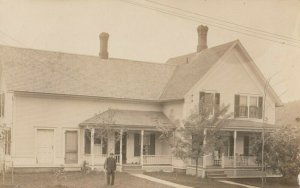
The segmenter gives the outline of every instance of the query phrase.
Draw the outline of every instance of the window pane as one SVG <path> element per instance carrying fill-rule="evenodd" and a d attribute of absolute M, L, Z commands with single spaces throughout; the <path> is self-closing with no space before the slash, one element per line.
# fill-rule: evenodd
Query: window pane
<path fill-rule="evenodd" d="M 257 104 L 258 98 L 259 97 L 250 97 L 250 106 L 257 106 L 258 102 Z"/>
<path fill-rule="evenodd" d="M 240 96 L 240 106 L 247 106 L 247 96 Z"/>

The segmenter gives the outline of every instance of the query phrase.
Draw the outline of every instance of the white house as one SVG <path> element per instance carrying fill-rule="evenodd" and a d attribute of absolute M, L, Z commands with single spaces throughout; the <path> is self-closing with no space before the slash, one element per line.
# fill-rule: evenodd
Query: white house
<path fill-rule="evenodd" d="M 198 31 L 199 40 L 196 52 L 169 59 L 166 63 L 162 64 L 121 59 L 110 58 L 107 50 L 109 34 L 105 33 L 100 34 L 100 51 L 99 56 L 90 56 L 4 46 L 0 46 L 1 80 L 1 101 L 0 106 L 1 125 L 5 125 L 9 130 L 4 151 L 7 159 L 12 159 L 16 168 L 41 167 L 80 167 L 85 160 L 92 168 L 101 167 L 107 154 L 111 152 L 115 153 L 118 160 L 120 170 L 130 166 L 137 166 L 145 170 L 151 170 L 158 169 L 171 170 L 175 168 L 189 169 L 193 168 L 193 161 L 183 162 L 173 157 L 168 141 L 159 141 L 160 131 L 157 127 L 158 122 L 174 129 L 176 120 L 184 120 L 191 112 L 192 108 L 198 104 L 200 96 L 205 99 L 206 105 L 221 104 L 230 104 L 230 111 L 235 114 L 224 129 L 228 134 L 227 150 L 217 159 L 212 155 L 204 156 L 200 164 L 202 172 L 212 166 L 229 169 L 256 167 L 251 152 L 251 140 L 248 133 L 262 132 L 262 128 L 275 129 L 275 108 L 281 105 L 281 101 L 271 87 L 266 84 L 266 80 L 242 45 L 238 40 L 210 48 L 206 45 L 207 27 L 199 26 Z M 116 141 L 114 133 L 107 139 L 95 139 L 93 135 L 104 123 L 109 124 L 109 118 L 113 119 L 112 125 L 123 138 Z"/>

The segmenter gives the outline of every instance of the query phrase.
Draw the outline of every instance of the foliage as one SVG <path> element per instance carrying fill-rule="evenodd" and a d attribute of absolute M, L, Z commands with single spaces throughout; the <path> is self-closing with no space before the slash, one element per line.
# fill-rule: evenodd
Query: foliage
<path fill-rule="evenodd" d="M 89 167 L 87 162 L 85 161 L 84 160 L 81 168 L 81 173 L 84 174 L 89 174 L 91 172 L 91 168 Z"/>
<path fill-rule="evenodd" d="M 215 107 L 212 114 L 211 108 L 203 108 L 197 112 L 194 111 L 187 119 L 182 122 L 183 126 L 180 126 L 176 131 L 174 145 L 172 146 L 173 150 L 173 153 L 175 156 L 184 160 L 188 158 L 196 160 L 196 176 L 198 171 L 198 158 L 214 151 L 215 150 L 220 150 L 224 142 L 223 137 L 224 132 L 219 130 L 224 126 L 225 122 L 231 115 L 227 113 L 229 106 L 222 105 L 221 107 Z M 207 130 L 207 134 L 205 134 L 205 130 Z M 206 144 L 203 143 L 205 139 Z"/>
<path fill-rule="evenodd" d="M 298 174 L 300 171 L 300 127 L 293 127 L 289 125 L 286 125 L 275 131 L 271 132 L 265 133 L 264 162 L 265 166 L 270 167 L 273 171 L 279 170 L 285 179 L 287 179 Z M 257 156 L 257 162 L 262 165 L 262 140 L 260 135 L 260 138 L 256 138 L 256 143 L 255 141 L 253 151 Z"/>
<path fill-rule="evenodd" d="M 112 136 L 110 135 L 115 135 L 115 140 L 118 141 L 121 139 L 120 132 L 121 134 L 121 129 L 118 129 L 114 127 L 115 123 L 114 117 L 115 119 L 115 114 L 114 110 L 110 109 L 109 108 L 101 118 L 101 123 L 100 123 L 97 125 L 96 126 L 94 136 L 94 140 L 100 139 L 105 140 L 107 141 L 102 143 L 103 144 L 108 144 L 107 140 Z M 127 131 L 123 128 L 123 133 Z M 91 140 L 90 135 L 86 135 L 89 136 L 89 140 L 90 138 Z"/>

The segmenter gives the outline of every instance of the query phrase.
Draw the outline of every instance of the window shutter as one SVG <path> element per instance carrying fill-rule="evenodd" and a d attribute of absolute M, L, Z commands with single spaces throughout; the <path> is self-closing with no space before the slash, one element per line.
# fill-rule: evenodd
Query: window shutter
<path fill-rule="evenodd" d="M 214 103 L 215 107 L 215 111 L 219 111 L 220 109 L 220 93 L 215 93 L 215 105 Z"/>
<path fill-rule="evenodd" d="M 239 117 L 239 111 L 240 103 L 239 105 L 240 101 L 240 96 L 239 95 L 235 95 L 234 111 L 234 117 Z"/>
<path fill-rule="evenodd" d="M 263 108 L 263 97 L 259 97 L 258 106 L 258 119 L 262 119 L 262 115 L 264 114 L 262 114 Z"/>
<path fill-rule="evenodd" d="M 151 134 L 150 137 L 150 155 L 155 155 L 155 134 Z"/>
<path fill-rule="evenodd" d="M 200 92 L 199 99 L 199 114 L 203 112 L 204 102 L 205 92 Z"/>
<path fill-rule="evenodd" d="M 141 141 L 140 143 L 140 134 L 134 134 L 134 156 L 140 156 L 140 149 L 141 151 L 140 145 Z"/>
<path fill-rule="evenodd" d="M 245 156 L 249 156 L 249 136 L 245 136 L 244 139 L 244 154 Z"/>

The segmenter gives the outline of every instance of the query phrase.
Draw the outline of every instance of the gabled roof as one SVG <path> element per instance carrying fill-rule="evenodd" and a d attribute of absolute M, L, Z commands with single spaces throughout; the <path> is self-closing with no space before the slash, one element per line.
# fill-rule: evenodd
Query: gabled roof
<path fill-rule="evenodd" d="M 91 96 L 127 99 L 154 100 L 158 100 L 162 92 L 173 73 L 176 67 L 174 65 L 170 65 L 155 63 L 150 63 L 119 59 L 108 59 L 104 60 L 97 56 L 90 56 L 37 50 L 18 48 L 14 47 L 0 46 L 0 60 L 6 85 L 8 91 L 20 91 L 41 93 L 60 94 Z"/>
<path fill-rule="evenodd" d="M 73 95 L 136 100 L 146 100 L 155 102 L 173 100 L 182 100 L 187 92 L 216 64 L 224 54 L 234 47 L 239 46 L 242 52 L 249 61 L 249 65 L 256 74 L 262 84 L 266 84 L 266 80 L 247 52 L 238 40 L 221 45 L 203 50 L 198 53 L 193 53 L 169 59 L 167 63 L 163 64 L 111 58 L 107 59 L 102 59 L 97 56 L 92 56 L 37 50 L 3 46 L 0 45 L 0 60 L 2 73 L 8 91 L 15 91 L 39 93 Z M 279 98 L 271 87 L 268 87 L 268 91 L 278 106 L 282 104 Z"/>
<path fill-rule="evenodd" d="M 237 42 L 235 41 L 203 50 L 198 53 L 189 54 L 175 58 L 170 59 L 167 63 L 172 63 L 179 64 L 176 69 L 172 77 L 168 83 L 165 90 L 159 99 L 164 100 L 170 100 L 174 99 L 183 98 L 186 93 L 197 83 L 218 60 Z"/>
<path fill-rule="evenodd" d="M 139 127 L 148 128 L 159 128 L 159 126 L 166 128 L 167 127 L 171 128 L 175 128 L 175 127 L 170 121 L 163 113 L 164 112 L 150 111 L 146 111 L 124 110 L 118 110 L 110 109 L 106 111 L 105 111 L 90 118 L 79 124 L 81 126 L 100 127 L 104 125 L 108 125 L 114 127 L 118 127 L 135 128 Z"/>

